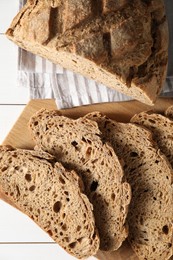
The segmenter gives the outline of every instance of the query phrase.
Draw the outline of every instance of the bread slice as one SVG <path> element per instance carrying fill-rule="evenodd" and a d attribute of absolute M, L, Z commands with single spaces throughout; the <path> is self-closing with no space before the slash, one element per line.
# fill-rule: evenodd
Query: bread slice
<path fill-rule="evenodd" d="M 169 119 L 169 118 L 157 113 L 154 113 L 153 111 L 150 111 L 146 112 L 142 112 L 138 114 L 135 115 L 131 120 L 131 122 L 141 125 L 147 128 L 152 132 L 154 141 L 155 141 L 160 149 L 166 156 L 171 164 L 172 168 L 173 166 L 173 121 Z"/>
<path fill-rule="evenodd" d="M 165 115 L 171 119 L 173 119 L 173 105 L 171 106 L 170 106 L 166 109 L 165 114 Z"/>
<path fill-rule="evenodd" d="M 53 62 L 73 71 L 95 80 L 147 104 L 153 104 L 161 90 L 165 79 L 166 74 L 168 50 L 168 31 L 163 0 L 151 0 L 147 1 L 141 0 L 124 0 L 120 1 L 104 0 L 100 1 L 88 0 L 66 0 L 62 1 L 56 0 L 28 0 L 27 3 L 14 19 L 6 33 L 7 37 L 22 48 L 46 58 Z"/>
<path fill-rule="evenodd" d="M 100 137 L 101 134 L 96 123 L 88 119 L 80 118 L 75 120 L 60 115 L 58 111 L 50 111 L 42 109 L 35 114 L 30 120 L 30 127 L 34 140 L 39 148 L 52 154 L 68 168 L 76 170 L 82 177 L 85 187 L 85 191 L 94 208 L 94 214 L 100 237 L 100 249 L 107 251 L 110 250 L 114 250 L 120 247 L 122 243 L 128 235 L 128 231 L 126 223 L 126 218 L 131 197 L 131 190 L 129 184 L 124 179 L 124 174 L 120 163 L 112 148 L 107 143 L 103 143 Z"/>
<path fill-rule="evenodd" d="M 95 224 L 93 213 L 93 208 L 88 199 L 83 193 L 83 184 L 81 180 L 74 171 L 68 171 L 59 163 L 51 163 L 45 159 L 51 157 L 42 153 L 31 151 L 15 149 L 8 146 L 0 146 L 0 193 L 12 201 L 16 207 L 26 214 L 31 218 L 57 242 L 61 246 L 68 252 L 79 259 L 88 257 L 95 254 L 99 247 L 99 239 Z"/>
<path fill-rule="evenodd" d="M 172 240 L 173 236 L 173 189 L 172 184 L 173 178 L 172 169 L 166 158 L 155 146 L 152 140 L 151 132 L 141 127 L 131 123 L 119 123 L 107 118 L 99 113 L 92 113 L 86 116 L 97 122 L 102 133 L 102 138 L 111 143 L 119 157 L 124 159 L 124 167 L 125 175 L 132 188 L 132 198 L 127 219 L 129 226 L 129 241 L 133 249 L 139 258 L 145 260 L 165 260 L 170 258 L 173 252 Z"/>

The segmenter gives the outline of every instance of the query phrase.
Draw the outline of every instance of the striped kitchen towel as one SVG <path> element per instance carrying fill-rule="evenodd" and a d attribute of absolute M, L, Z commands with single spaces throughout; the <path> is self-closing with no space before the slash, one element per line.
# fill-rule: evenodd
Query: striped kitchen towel
<path fill-rule="evenodd" d="M 39 57 L 19 48 L 18 63 L 18 85 L 28 87 L 30 90 L 30 98 L 55 98 L 57 105 L 59 109 L 95 103 L 105 102 L 122 101 L 131 100 L 131 98 L 124 95 L 116 91 L 94 81 L 86 78 L 71 71 L 65 69 L 60 66 L 54 64 L 43 58 Z M 173 26 L 173 0 L 165 0 L 165 3 L 169 26 L 170 41 L 169 46 L 169 61 L 167 78 L 165 83 L 164 90 L 161 95 L 168 96 L 173 95 Z M 23 6 L 26 0 L 19 0 L 19 9 Z"/>

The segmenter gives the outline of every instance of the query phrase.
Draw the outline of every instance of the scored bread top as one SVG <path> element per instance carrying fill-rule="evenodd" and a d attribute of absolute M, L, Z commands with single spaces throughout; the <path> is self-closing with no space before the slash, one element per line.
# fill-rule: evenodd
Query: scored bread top
<path fill-rule="evenodd" d="M 83 184 L 81 180 L 75 172 L 66 170 L 60 163 L 51 163 L 45 159 L 52 159 L 52 155 L 51 157 L 45 153 L 41 153 L 32 151 L 15 149 L 5 146 L 0 146 L 0 193 L 12 201 L 16 207 L 22 211 L 30 217 L 45 231 L 61 246 L 68 252 L 79 259 L 88 257 L 97 253 L 99 246 L 99 239 L 95 225 L 95 222 L 93 214 L 93 208 L 88 199 L 83 193 Z"/>
<path fill-rule="evenodd" d="M 151 111 L 147 111 L 149 112 L 142 112 L 133 116 L 131 120 L 131 122 L 144 126 L 152 132 L 154 141 L 156 142 L 158 146 L 161 150 L 166 156 L 171 164 L 172 168 L 173 166 L 173 121 L 166 117 L 160 114 L 155 113 Z"/>
<path fill-rule="evenodd" d="M 82 177 L 85 187 L 85 191 L 94 208 L 94 214 L 96 221 L 96 225 L 98 229 L 100 237 L 100 249 L 105 250 L 114 250 L 120 247 L 128 234 L 126 222 L 126 218 L 131 197 L 131 190 L 129 184 L 124 179 L 124 174 L 120 163 L 112 148 L 107 143 L 103 143 L 100 137 L 101 134 L 96 123 L 88 119 L 80 118 L 75 120 L 62 116 L 56 111 L 49 111 L 42 109 L 32 116 L 29 124 L 33 138 L 37 145 L 37 147 L 52 154 L 67 167 L 71 169 L 75 169 Z"/>
<path fill-rule="evenodd" d="M 118 156 L 123 159 L 125 164 L 124 166 L 125 176 L 130 184 L 132 189 L 132 198 L 128 214 L 129 234 L 128 238 L 131 244 L 133 249 L 139 258 L 143 260 L 164 260 L 168 259 L 172 256 L 173 250 L 172 240 L 173 238 L 173 188 L 172 184 L 173 180 L 173 171 L 165 156 L 159 151 L 152 139 L 151 132 L 141 127 L 131 123 L 118 123 L 104 116 L 98 112 L 89 114 L 86 117 L 97 122 L 102 133 L 102 137 L 105 141 L 109 141 L 114 148 Z"/>
<path fill-rule="evenodd" d="M 107 0 L 63 0 L 28 0 L 27 3 L 14 19 L 6 33 L 9 38 L 21 47 L 36 54 L 40 55 L 71 70 L 75 71 L 104 84 L 109 87 L 114 88 L 141 101 L 152 105 L 157 96 L 160 92 L 165 79 L 168 55 L 168 31 L 163 0 L 121 0 L 117 1 Z"/>

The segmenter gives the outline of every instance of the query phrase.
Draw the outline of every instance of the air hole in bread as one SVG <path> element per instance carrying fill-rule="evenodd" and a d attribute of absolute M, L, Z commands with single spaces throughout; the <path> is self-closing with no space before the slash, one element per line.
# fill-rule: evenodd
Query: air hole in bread
<path fill-rule="evenodd" d="M 135 152 L 131 152 L 130 155 L 132 157 L 137 157 L 138 155 L 139 154 Z"/>
<path fill-rule="evenodd" d="M 37 126 L 38 125 L 38 121 L 35 121 L 34 124 L 34 126 Z"/>
<path fill-rule="evenodd" d="M 98 182 L 97 181 L 93 181 L 90 187 L 90 191 L 92 192 L 96 191 L 96 190 L 98 186 Z"/>
<path fill-rule="evenodd" d="M 140 224 L 143 225 L 144 223 L 144 221 L 142 217 L 140 217 Z"/>
<path fill-rule="evenodd" d="M 25 177 L 25 178 L 29 183 L 32 179 L 31 174 L 26 174 Z"/>
<path fill-rule="evenodd" d="M 76 141 L 72 141 L 71 144 L 73 146 L 76 148 L 78 144 Z"/>
<path fill-rule="evenodd" d="M 114 202 L 116 195 L 115 197 L 115 193 L 113 193 L 111 194 L 111 198 Z"/>
<path fill-rule="evenodd" d="M 58 213 L 60 211 L 62 204 L 60 201 L 58 201 L 54 204 L 53 209 L 55 213 Z"/>
<path fill-rule="evenodd" d="M 62 227 L 62 230 L 66 231 L 68 228 L 66 224 L 65 223 Z"/>
<path fill-rule="evenodd" d="M 159 162 L 159 160 L 155 160 L 155 163 L 158 164 Z"/>
<path fill-rule="evenodd" d="M 69 237 L 64 237 L 65 241 L 68 243 L 70 241 Z"/>
<path fill-rule="evenodd" d="M 80 243 L 81 243 L 84 238 L 85 237 L 82 237 L 76 240 Z"/>
<path fill-rule="evenodd" d="M 59 181 L 64 185 L 65 184 L 65 180 L 61 177 L 59 177 Z"/>
<path fill-rule="evenodd" d="M 101 161 L 101 165 L 103 166 L 104 165 L 104 161 Z"/>
<path fill-rule="evenodd" d="M 13 153 L 12 156 L 13 158 L 17 158 L 17 154 L 15 153 Z"/>
<path fill-rule="evenodd" d="M 92 147 L 88 147 L 86 151 L 86 156 L 90 156 L 91 155 Z"/>
<path fill-rule="evenodd" d="M 48 230 L 47 232 L 51 237 L 53 234 L 51 230 Z"/>
<path fill-rule="evenodd" d="M 78 225 L 77 228 L 77 232 L 79 232 L 81 230 L 81 226 Z"/>
<path fill-rule="evenodd" d="M 64 194 L 68 196 L 69 194 L 69 192 L 68 191 L 64 191 Z"/>
<path fill-rule="evenodd" d="M 67 214 L 63 213 L 62 218 L 64 219 L 66 215 Z"/>
<path fill-rule="evenodd" d="M 155 124 L 155 121 L 151 119 L 149 119 L 147 120 L 153 124 Z"/>
<path fill-rule="evenodd" d="M 92 237 L 93 239 L 94 240 L 96 236 L 96 232 L 95 231 Z"/>
<path fill-rule="evenodd" d="M 4 166 L 1 170 L 1 172 L 3 172 L 7 170 L 8 168 L 8 166 Z"/>
<path fill-rule="evenodd" d="M 69 244 L 69 247 L 73 249 L 74 247 L 75 249 L 76 243 L 77 242 L 73 242 Z"/>
<path fill-rule="evenodd" d="M 86 141 L 85 137 L 82 137 L 82 141 L 86 143 L 87 143 L 87 139 Z"/>
<path fill-rule="evenodd" d="M 16 184 L 17 196 L 20 196 L 20 191 L 18 186 Z"/>
<path fill-rule="evenodd" d="M 97 157 L 96 159 L 92 161 L 92 164 L 94 164 L 98 161 Z M 94 166 L 93 165 L 93 167 L 94 167 Z"/>
<path fill-rule="evenodd" d="M 35 189 L 35 185 L 32 185 L 29 189 L 30 191 L 34 191 Z"/>
<path fill-rule="evenodd" d="M 113 156 L 112 151 L 109 151 L 110 156 L 112 157 Z"/>
<path fill-rule="evenodd" d="M 170 243 L 168 243 L 168 248 L 171 248 L 172 246 L 172 244 Z"/>
<path fill-rule="evenodd" d="M 63 236 L 63 232 L 60 232 L 60 236 Z"/>
<path fill-rule="evenodd" d="M 164 225 L 162 229 L 163 233 L 166 235 L 168 235 L 169 231 L 169 229 L 167 225 Z"/>
<path fill-rule="evenodd" d="M 68 198 L 66 198 L 66 201 L 69 202 L 71 200 Z"/>

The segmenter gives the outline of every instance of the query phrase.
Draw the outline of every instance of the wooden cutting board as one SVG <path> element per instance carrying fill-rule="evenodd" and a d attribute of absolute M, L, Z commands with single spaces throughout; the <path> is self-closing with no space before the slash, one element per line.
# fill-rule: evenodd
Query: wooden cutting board
<path fill-rule="evenodd" d="M 77 118 L 86 114 L 93 111 L 99 111 L 105 114 L 111 118 L 121 122 L 128 122 L 133 115 L 142 111 L 149 110 L 153 110 L 157 112 L 163 113 L 168 106 L 173 105 L 173 98 L 160 98 L 153 107 L 143 104 L 137 101 L 118 102 L 97 104 L 84 106 L 61 110 L 62 114 L 73 118 Z M 27 125 L 30 117 L 37 111 L 42 108 L 53 109 L 57 109 L 56 105 L 54 100 L 31 100 L 28 104 L 19 118 L 5 139 L 3 144 L 7 144 L 19 148 L 31 149 L 35 146 L 31 138 Z M 109 253 L 99 251 L 97 255 L 98 259 L 103 260 L 136 260 L 138 259 L 133 252 L 127 242 L 124 242 L 121 248 L 115 252 Z"/>

